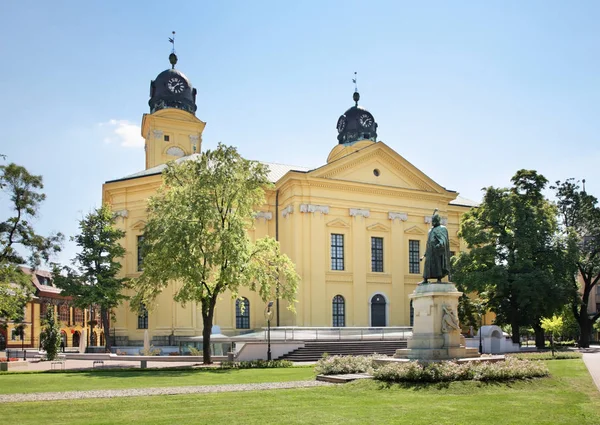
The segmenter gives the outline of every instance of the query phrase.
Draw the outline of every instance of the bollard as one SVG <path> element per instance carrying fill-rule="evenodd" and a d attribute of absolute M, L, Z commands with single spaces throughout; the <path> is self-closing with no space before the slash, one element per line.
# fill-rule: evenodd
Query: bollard
<path fill-rule="evenodd" d="M 10 353 L 8 348 L 6 348 L 5 353 L 6 351 L 7 362 L 11 361 L 10 360 Z"/>
<path fill-rule="evenodd" d="M 26 350 L 24 350 L 23 359 L 26 360 L 27 358 L 27 354 Z"/>

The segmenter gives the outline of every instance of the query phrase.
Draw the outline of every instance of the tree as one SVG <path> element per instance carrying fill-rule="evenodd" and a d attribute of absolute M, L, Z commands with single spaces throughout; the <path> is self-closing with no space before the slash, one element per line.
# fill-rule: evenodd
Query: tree
<path fill-rule="evenodd" d="M 496 314 L 496 323 L 511 325 L 513 342 L 520 343 L 519 326 L 532 326 L 536 334 L 536 345 L 543 346 L 544 338 L 541 319 L 552 315 L 565 304 L 572 290 L 572 275 L 569 267 L 568 254 L 564 242 L 557 234 L 556 209 L 541 193 L 548 181 L 535 171 L 519 170 L 512 179 L 513 188 L 486 188 L 482 204 L 464 215 L 459 234 L 467 244 L 469 251 L 461 253 L 455 263 L 453 278 L 462 290 L 486 294 L 488 307 Z"/>
<path fill-rule="evenodd" d="M 580 277 L 581 287 L 577 288 L 575 282 L 572 301 L 572 310 L 580 329 L 578 342 L 580 347 L 589 347 L 590 337 L 593 326 L 600 317 L 600 312 L 588 315 L 588 307 L 591 292 L 600 280 L 600 209 L 597 198 L 583 191 L 574 179 L 568 179 L 563 182 L 559 181 L 552 188 L 556 190 L 557 203 L 561 219 L 561 227 L 570 242 L 570 246 L 573 253 L 572 260 L 575 271 Z"/>
<path fill-rule="evenodd" d="M 7 165 L 0 166 L 0 189 L 9 199 L 8 203 L 1 202 L 9 206 L 10 216 L 0 223 L 0 319 L 6 321 L 22 319 L 24 305 L 31 297 L 33 290 L 29 277 L 18 267 L 27 261 L 34 270 L 44 261 L 48 261 L 51 255 L 60 251 L 63 236 L 59 233 L 45 237 L 36 233 L 30 222 L 39 216 L 38 208 L 45 198 L 45 194 L 41 192 L 43 188 L 42 177 L 30 174 L 24 167 L 12 163 Z M 22 251 L 29 252 L 28 258 L 23 257 Z"/>
<path fill-rule="evenodd" d="M 126 278 L 118 278 L 122 265 L 117 261 L 127 252 L 118 242 L 125 236 L 125 232 L 115 227 L 115 219 L 109 207 L 107 204 L 89 213 L 79 222 L 80 234 L 72 238 L 81 250 L 72 261 L 74 268 L 66 266 L 61 268 L 54 266 L 54 284 L 63 290 L 63 295 L 72 297 L 72 303 L 77 307 L 83 309 L 93 306 L 99 306 L 101 320 L 106 336 L 110 335 L 110 316 L 113 308 L 117 307 L 121 301 L 127 298 L 122 292 Z M 110 338 L 105 337 L 105 348 L 110 351 L 111 345 Z"/>
<path fill-rule="evenodd" d="M 541 326 L 544 330 L 550 334 L 551 342 L 552 356 L 554 357 L 555 350 L 554 345 L 554 340 L 556 336 L 560 334 L 563 330 L 564 325 L 563 324 L 563 318 L 555 315 L 551 318 L 545 318 L 541 320 Z"/>
<path fill-rule="evenodd" d="M 43 321 L 43 328 L 40 335 L 41 345 L 46 354 L 47 360 L 54 360 L 58 355 L 61 341 L 60 326 L 54 315 L 54 309 L 52 305 L 47 311 L 46 315 Z"/>
<path fill-rule="evenodd" d="M 289 309 L 293 310 L 299 277 L 290 259 L 280 252 L 279 243 L 268 237 L 251 242 L 247 232 L 254 218 L 254 208 L 263 204 L 265 199 L 264 190 L 272 186 L 267 177 L 267 168 L 262 164 L 242 158 L 234 148 L 219 144 L 218 148 L 181 163 L 169 163 L 163 175 L 163 184 L 156 196 L 150 199 L 148 221 L 145 227 L 143 243 L 143 273 L 134 282 L 136 293 L 132 303 L 133 308 L 151 304 L 153 299 L 171 283 L 176 282 L 175 300 L 182 303 L 200 302 L 203 325 L 203 363 L 211 363 L 210 340 L 215 306 L 219 295 L 229 290 L 233 297 L 238 297 L 240 288 L 245 287 L 258 292 L 264 301 L 276 296 L 289 302 Z"/>

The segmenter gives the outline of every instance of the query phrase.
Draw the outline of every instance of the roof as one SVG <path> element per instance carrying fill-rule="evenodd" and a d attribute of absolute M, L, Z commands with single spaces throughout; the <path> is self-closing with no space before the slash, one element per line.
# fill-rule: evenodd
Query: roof
<path fill-rule="evenodd" d="M 461 196 L 457 196 L 455 200 L 449 202 L 450 205 L 457 205 L 463 207 L 477 207 L 479 206 L 479 202 L 470 200 L 471 199 L 464 198 Z"/>
<path fill-rule="evenodd" d="M 30 268 L 22 266 L 21 269 L 24 273 L 31 276 L 31 283 L 35 286 L 37 295 L 42 296 L 66 298 L 60 295 L 62 291 L 53 284 L 52 279 L 52 275 L 49 271 L 39 270 L 34 270 Z"/>
<path fill-rule="evenodd" d="M 306 172 L 310 170 L 310 168 L 306 167 L 281 164 L 258 161 L 260 163 L 267 166 L 269 169 L 268 177 L 271 182 L 275 183 L 284 176 L 287 172 L 291 171 Z M 160 165 L 134 173 L 118 179 L 106 181 L 106 183 L 118 182 L 132 179 L 161 174 L 166 167 L 166 164 L 160 164 Z M 176 164 L 183 161 L 196 160 L 201 154 L 196 153 L 175 160 Z"/>

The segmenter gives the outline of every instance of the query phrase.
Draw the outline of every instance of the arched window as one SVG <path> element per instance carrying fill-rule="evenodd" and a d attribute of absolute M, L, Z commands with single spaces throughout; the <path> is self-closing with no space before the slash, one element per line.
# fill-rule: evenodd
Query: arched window
<path fill-rule="evenodd" d="M 250 329 L 250 307 L 249 300 L 246 298 L 236 299 L 236 329 Z"/>
<path fill-rule="evenodd" d="M 345 327 L 345 302 L 344 297 L 340 295 L 336 295 L 332 301 L 332 309 L 333 327 Z"/>
<path fill-rule="evenodd" d="M 413 302 L 411 299 L 409 306 L 409 315 L 410 313 L 409 320 L 409 324 L 411 327 L 414 326 L 414 311 Z"/>

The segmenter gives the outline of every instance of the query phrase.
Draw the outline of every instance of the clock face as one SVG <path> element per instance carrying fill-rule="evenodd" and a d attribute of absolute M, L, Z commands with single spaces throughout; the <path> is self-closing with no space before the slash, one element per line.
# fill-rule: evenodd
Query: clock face
<path fill-rule="evenodd" d="M 359 122 L 361 125 L 362 126 L 366 128 L 372 126 L 374 121 L 372 116 L 371 116 L 368 114 L 362 114 L 359 118 Z"/>
<path fill-rule="evenodd" d="M 182 93 L 185 88 L 185 84 L 181 79 L 174 77 L 167 82 L 167 88 L 172 92 L 176 94 Z"/>
<path fill-rule="evenodd" d="M 337 123 L 337 129 L 340 134 L 345 128 L 346 126 L 346 120 L 345 116 L 340 116 Z"/>

